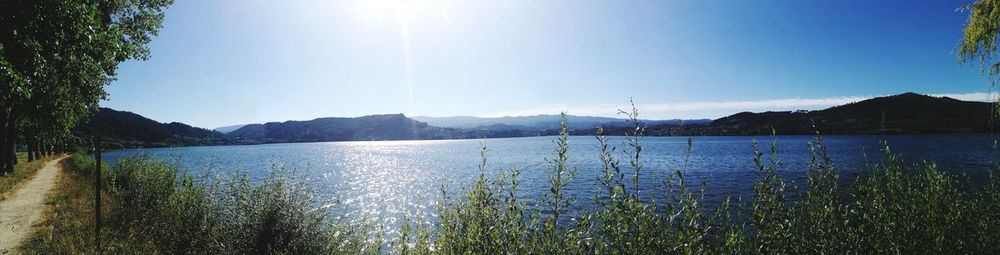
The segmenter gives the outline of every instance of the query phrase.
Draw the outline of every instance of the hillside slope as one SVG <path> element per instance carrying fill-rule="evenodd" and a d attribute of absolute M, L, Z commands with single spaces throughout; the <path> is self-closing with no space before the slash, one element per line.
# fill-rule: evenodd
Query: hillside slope
<path fill-rule="evenodd" d="M 217 145 L 226 143 L 222 134 L 217 132 L 177 122 L 162 123 L 131 112 L 115 110 L 103 107 L 86 121 L 78 125 L 73 131 L 79 137 L 93 137 L 97 130 L 101 131 L 102 140 L 106 147 L 115 148 L 160 147 L 206 145 Z"/>
<path fill-rule="evenodd" d="M 715 120 L 709 126 L 699 127 L 703 133 L 730 135 L 752 135 L 769 134 L 772 126 L 778 134 L 808 134 L 816 130 L 824 134 L 856 134 L 901 133 L 909 134 L 926 133 L 976 133 L 993 131 L 991 123 L 993 103 L 963 101 L 946 97 L 935 97 L 913 93 L 905 93 L 897 95 L 876 98 L 816 111 L 776 112 L 751 113 L 747 112 L 739 113 Z"/>
<path fill-rule="evenodd" d="M 384 115 L 372 115 L 353 118 L 322 118 L 306 121 L 273 122 L 262 124 L 250 124 L 225 134 L 231 139 L 248 143 L 263 142 L 261 143 L 294 142 L 389 140 L 445 139 L 455 137 L 460 130 L 429 126 L 427 123 L 416 121 L 401 114 L 388 114 Z"/>
<path fill-rule="evenodd" d="M 443 117 L 433 117 L 421 116 L 413 117 L 413 119 L 427 123 L 433 126 L 474 129 L 494 129 L 498 128 L 509 129 L 514 129 L 533 132 L 559 129 L 561 118 L 559 115 L 533 115 L 531 116 L 480 117 L 465 116 Z M 630 126 L 625 119 L 617 118 L 587 116 L 567 115 L 570 129 L 590 129 L 598 127 L 609 127 L 609 128 Z M 641 120 L 649 125 L 675 124 L 680 120 Z M 697 120 L 685 120 L 685 122 L 695 124 L 706 124 L 712 121 L 707 119 L 699 119 Z"/>

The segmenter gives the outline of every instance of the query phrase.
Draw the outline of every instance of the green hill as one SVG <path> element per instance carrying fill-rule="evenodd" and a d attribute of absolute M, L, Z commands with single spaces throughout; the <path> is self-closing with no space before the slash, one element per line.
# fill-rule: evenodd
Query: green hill
<path fill-rule="evenodd" d="M 889 133 L 912 134 L 937 133 L 980 133 L 994 131 L 992 123 L 993 103 L 963 101 L 946 97 L 935 97 L 913 93 L 905 93 L 892 96 L 880 97 L 816 111 L 797 111 L 750 113 L 744 112 L 717 119 L 708 125 L 694 125 L 686 127 L 681 133 L 688 133 L 704 135 L 759 135 L 770 134 L 772 126 L 777 134 L 811 134 L 814 130 L 824 134 L 884 134 Z M 672 127 L 651 127 L 652 132 L 665 130 Z"/>
<path fill-rule="evenodd" d="M 95 136 L 97 130 L 100 130 L 104 146 L 110 148 L 168 147 L 178 146 L 215 145 L 228 144 L 221 133 L 177 122 L 163 123 L 153 120 L 131 112 L 115 110 L 103 107 L 86 121 L 80 124 L 75 128 L 74 133 L 79 137 L 85 138 Z"/>
<path fill-rule="evenodd" d="M 273 122 L 262 124 L 250 124 L 227 133 L 226 137 L 241 143 L 311 142 L 328 141 L 358 141 L 381 140 L 407 140 L 459 138 L 460 129 L 434 127 L 422 122 L 408 118 L 401 114 L 387 114 L 385 115 L 372 115 L 353 118 L 322 118 L 306 121 Z"/>

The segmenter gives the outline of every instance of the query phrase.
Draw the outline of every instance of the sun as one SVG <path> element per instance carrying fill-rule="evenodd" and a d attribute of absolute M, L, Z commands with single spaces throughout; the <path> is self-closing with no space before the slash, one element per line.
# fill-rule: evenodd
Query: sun
<path fill-rule="evenodd" d="M 445 4 L 445 0 L 359 0 L 363 12 L 380 17 L 394 16 L 399 17 L 408 17 L 421 15 L 440 10 Z"/>

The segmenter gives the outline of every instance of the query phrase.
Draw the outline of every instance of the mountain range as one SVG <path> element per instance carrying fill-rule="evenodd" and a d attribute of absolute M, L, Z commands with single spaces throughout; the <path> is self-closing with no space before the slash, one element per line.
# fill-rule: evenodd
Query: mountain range
<path fill-rule="evenodd" d="M 402 114 L 386 114 L 384 115 L 373 115 L 351 118 L 319 118 L 307 121 L 297 121 L 275 122 L 260 124 L 249 124 L 227 133 L 226 136 L 234 140 L 243 141 L 271 143 L 286 142 L 348 141 L 367 140 L 398 140 L 437 139 L 452 138 L 448 135 L 457 130 L 431 126 L 426 123 L 417 121 L 406 117 Z"/>
<path fill-rule="evenodd" d="M 815 111 L 800 111 L 766 112 L 759 113 L 743 112 L 714 120 L 710 125 L 698 126 L 688 126 L 686 130 L 674 133 L 701 135 L 764 135 L 771 134 L 771 128 L 778 134 L 813 134 L 817 132 L 824 134 L 912 134 L 935 133 L 982 133 L 996 131 L 994 123 L 994 103 L 963 101 L 947 97 L 935 97 L 913 93 L 905 93 L 897 95 L 875 98 Z"/>
<path fill-rule="evenodd" d="M 212 130 L 215 131 L 225 134 L 236 130 L 247 125 L 243 124 L 239 124 L 241 125 L 234 125 L 219 127 Z"/>
<path fill-rule="evenodd" d="M 412 118 L 435 126 L 461 128 L 504 128 L 539 131 L 552 130 L 560 127 L 561 118 L 560 115 L 534 115 L 532 116 L 510 116 L 489 118 L 468 116 L 438 117 L 418 116 Z M 600 117 L 567 115 L 567 121 L 570 129 L 586 129 L 598 127 L 623 127 L 632 126 L 625 119 L 617 118 Z M 678 123 L 679 119 L 672 120 L 639 120 L 649 126 L 670 125 Z M 708 124 L 713 121 L 709 119 L 696 119 L 694 120 L 683 120 L 685 124 Z"/>
<path fill-rule="evenodd" d="M 99 129 L 107 147 L 118 148 L 304 142 L 484 138 L 536 136 L 556 134 L 560 119 L 559 115 L 544 115 L 490 118 L 461 116 L 453 117 L 408 117 L 401 114 L 386 114 L 347 118 L 318 118 L 313 120 L 276 122 L 230 126 L 209 130 L 175 122 L 161 123 L 130 112 L 102 108 L 87 121 L 78 125 L 74 132 L 79 136 L 93 136 Z M 682 125 L 676 120 L 642 120 L 647 135 L 658 136 L 681 135 L 768 135 L 773 129 L 776 134 L 811 134 L 818 131 L 822 134 L 949 133 L 978 133 L 995 131 L 993 123 L 993 103 L 963 101 L 946 97 L 935 97 L 912 93 L 870 99 L 817 111 L 743 112 L 713 120 L 685 120 Z M 623 119 L 571 115 L 567 117 L 572 135 L 594 135 L 598 127 L 603 127 L 607 135 L 622 135 L 630 129 L 630 124 Z"/>

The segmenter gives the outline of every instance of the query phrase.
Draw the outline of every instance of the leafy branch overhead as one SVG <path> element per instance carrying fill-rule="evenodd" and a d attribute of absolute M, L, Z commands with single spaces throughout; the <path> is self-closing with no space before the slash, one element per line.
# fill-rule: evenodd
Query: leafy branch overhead
<path fill-rule="evenodd" d="M 963 35 L 962 40 L 957 49 L 958 58 L 961 63 L 977 65 L 981 66 L 983 72 L 988 75 L 995 78 L 996 75 L 1000 74 L 1000 62 L 996 62 L 995 58 L 998 54 L 997 41 L 997 34 L 1000 33 L 1000 1 L 994 0 L 980 0 L 964 6 L 961 10 L 971 13 L 966 26 L 963 30 Z"/>
<path fill-rule="evenodd" d="M 98 102 L 108 96 L 103 87 L 114 80 L 118 65 L 127 60 L 145 60 L 151 56 L 148 44 L 161 26 L 166 8 L 172 4 L 172 0 L 144 0 L 140 1 L 118 0 L 85 1 L 79 0 L 10 0 L 0 2 L 0 87 L 0 96 L 3 100 L 0 110 L 0 158 L 3 162 L 1 171 L 7 171 L 13 163 L 10 151 L 18 140 L 26 144 L 54 144 L 68 136 L 71 128 L 98 108 Z"/>

